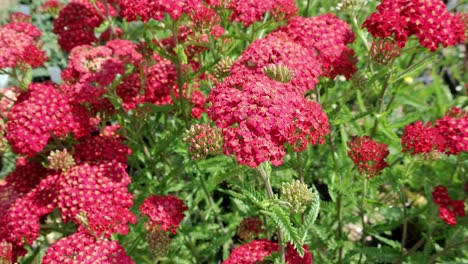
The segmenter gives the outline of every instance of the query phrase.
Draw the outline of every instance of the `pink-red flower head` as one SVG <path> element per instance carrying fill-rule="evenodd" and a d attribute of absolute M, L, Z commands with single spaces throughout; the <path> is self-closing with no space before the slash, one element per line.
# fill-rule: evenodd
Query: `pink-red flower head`
<path fill-rule="evenodd" d="M 149 219 L 148 224 L 151 226 L 158 226 L 164 231 L 169 231 L 173 234 L 175 234 L 177 228 L 184 217 L 184 213 L 188 208 L 181 199 L 174 196 L 159 196 L 153 195 L 145 199 L 145 200 L 140 206 L 140 210 L 142 214 L 148 216 Z"/>
<path fill-rule="evenodd" d="M 361 174 L 365 174 L 369 179 L 381 173 L 383 169 L 387 167 L 388 165 L 385 159 L 389 154 L 388 146 L 386 144 L 375 141 L 366 136 L 361 137 L 355 136 L 348 143 L 349 150 L 348 155 L 353 161 Z"/>
<path fill-rule="evenodd" d="M 400 47 L 404 47 L 408 38 L 413 35 L 418 37 L 420 44 L 434 52 L 441 44 L 443 47 L 452 46 L 465 41 L 464 25 L 460 17 L 450 14 L 442 0 L 383 0 L 379 5 L 376 12 L 372 13 L 366 20 L 363 25 L 374 37 L 386 38 L 393 37 Z"/>

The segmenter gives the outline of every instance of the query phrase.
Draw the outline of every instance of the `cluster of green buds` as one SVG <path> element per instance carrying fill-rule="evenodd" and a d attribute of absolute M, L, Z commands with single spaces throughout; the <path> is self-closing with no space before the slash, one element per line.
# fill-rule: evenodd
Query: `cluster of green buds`
<path fill-rule="evenodd" d="M 164 257 L 168 253 L 170 242 L 171 244 L 170 232 L 162 230 L 159 225 L 155 225 L 149 222 L 145 223 L 145 228 L 147 232 L 146 235 L 146 241 L 148 244 L 149 251 L 157 258 Z"/>
<path fill-rule="evenodd" d="M 298 180 L 294 180 L 291 182 L 284 182 L 281 187 L 281 196 L 280 196 L 282 200 L 288 203 L 290 210 L 294 213 L 303 213 L 308 207 L 311 204 L 317 199 L 318 199 L 318 195 L 310 189 L 308 187 L 306 184 Z"/>
<path fill-rule="evenodd" d="M 64 150 L 57 150 L 51 151 L 48 157 L 47 158 L 49 163 L 47 167 L 52 170 L 59 171 L 59 170 L 64 172 L 75 165 L 75 162 L 72 155 L 68 153 L 67 149 L 62 149 Z"/>
<path fill-rule="evenodd" d="M 230 75 L 230 70 L 235 60 L 229 57 L 223 57 L 215 66 L 213 71 L 213 75 L 218 79 L 222 79 Z"/>
<path fill-rule="evenodd" d="M 284 83 L 289 83 L 294 77 L 294 72 L 291 70 L 286 66 L 279 64 L 280 65 L 271 64 L 269 65 L 264 67 L 263 70 L 266 75 L 272 80 L 275 80 Z"/>
<path fill-rule="evenodd" d="M 7 151 L 8 146 L 8 142 L 3 133 L 2 127 L 0 125 L 0 154 L 2 154 Z"/>
<path fill-rule="evenodd" d="M 208 156 L 212 156 L 222 154 L 223 150 L 223 139 L 222 134 L 220 128 L 212 127 L 208 124 L 193 124 L 185 133 L 183 139 L 184 143 L 188 144 L 188 150 L 191 155 L 193 160 L 204 159 Z"/>

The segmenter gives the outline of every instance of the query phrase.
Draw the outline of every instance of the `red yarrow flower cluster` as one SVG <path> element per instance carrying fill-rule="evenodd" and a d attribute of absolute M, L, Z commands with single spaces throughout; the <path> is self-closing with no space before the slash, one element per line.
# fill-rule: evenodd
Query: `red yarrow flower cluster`
<path fill-rule="evenodd" d="M 349 150 L 347 155 L 351 158 L 361 174 L 365 174 L 369 179 L 381 173 L 383 169 L 387 167 L 388 165 L 385 159 L 389 154 L 388 146 L 386 144 L 375 141 L 366 136 L 361 137 L 355 136 L 348 143 Z"/>
<path fill-rule="evenodd" d="M 462 109 L 454 107 L 448 110 L 445 116 L 435 121 L 435 127 L 444 138 L 445 142 L 444 148 L 447 155 L 456 155 L 463 151 L 464 152 L 468 152 L 468 112 Z"/>
<path fill-rule="evenodd" d="M 111 16 L 116 16 L 117 12 L 110 4 L 104 4 L 100 1 L 95 1 L 98 11 L 89 0 L 72 0 L 59 12 L 58 18 L 54 20 L 54 27 L 53 32 L 58 35 L 58 42 L 60 46 L 64 51 L 69 52 L 76 46 L 90 44 L 97 42 L 97 39 L 94 33 L 94 29 L 98 27 L 104 20 L 104 17 L 100 14 L 107 14 Z"/>
<path fill-rule="evenodd" d="M 379 5 L 376 11 L 367 18 L 363 25 L 374 37 L 386 38 L 390 37 L 394 38 L 400 48 L 404 47 L 408 38 L 413 35 L 417 36 L 421 45 L 434 52 L 441 44 L 443 47 L 452 46 L 465 41 L 465 26 L 459 17 L 454 15 L 450 14 L 442 0 L 383 0 Z"/>
<path fill-rule="evenodd" d="M 435 187 L 432 193 L 433 198 L 433 202 L 439 206 L 439 217 L 445 222 L 450 225 L 457 225 L 457 216 L 461 217 L 465 217 L 465 203 L 461 200 L 452 200 L 449 196 L 447 190 L 445 186 L 440 185 Z"/>
<path fill-rule="evenodd" d="M 100 263 L 110 263 L 131 264 L 135 263 L 126 253 L 123 247 L 116 241 L 112 241 L 105 239 L 99 239 L 87 233 L 82 232 L 78 232 L 70 236 L 61 239 L 54 243 L 47 251 L 42 261 L 45 264 L 70 264 L 81 263 L 85 264 Z"/>
<path fill-rule="evenodd" d="M 296 2 L 291 0 L 267 0 L 263 1 L 247 0 L 231 0 L 227 8 L 233 11 L 232 12 L 229 18 L 231 22 L 238 22 L 243 23 L 244 26 L 247 27 L 254 23 L 258 21 L 262 21 L 264 14 L 268 11 L 270 11 L 275 19 L 280 20 L 287 19 L 297 14 L 298 10 L 296 6 Z"/>
<path fill-rule="evenodd" d="M 401 143 L 403 147 L 403 152 L 409 152 L 413 155 L 420 154 L 422 153 L 427 155 L 431 154 L 435 152 L 444 152 L 445 138 L 440 134 L 439 130 L 433 127 L 428 122 L 425 126 L 421 121 L 417 121 L 412 124 L 405 127 L 403 136 L 401 138 Z"/>
<path fill-rule="evenodd" d="M 62 85 L 62 89 L 76 102 L 81 103 L 90 103 L 94 106 L 95 110 L 101 110 L 110 104 L 110 103 L 102 98 L 107 91 L 107 87 L 114 81 L 117 76 L 123 76 L 126 70 L 126 66 L 130 65 L 137 69 L 143 58 L 136 50 L 138 46 L 127 40 L 116 39 L 108 42 L 103 46 L 94 47 L 87 45 L 77 46 L 70 52 L 68 68 L 61 74 L 66 84 Z"/>
<path fill-rule="evenodd" d="M 99 236 L 103 235 L 108 236 L 113 233 L 118 232 L 126 235 L 128 231 L 127 223 L 135 223 L 137 218 L 128 210 L 133 204 L 133 196 L 127 190 L 127 186 L 131 180 L 125 170 L 124 165 L 114 162 L 96 164 L 90 165 L 86 163 L 72 167 L 67 172 L 63 173 L 59 188 L 57 203 L 65 222 L 72 220 L 76 223 L 90 229 Z M 101 209 L 107 207 L 106 210 Z M 113 218 L 110 216 L 117 216 Z M 102 228 L 104 226 L 109 228 Z"/>
<path fill-rule="evenodd" d="M 139 92 L 142 88 L 140 74 L 138 73 L 134 73 L 122 80 L 122 82 L 117 86 L 116 91 L 119 96 L 123 99 L 123 107 L 128 110 L 136 108 L 137 104 L 150 103 L 156 105 L 164 105 L 173 103 L 171 92 L 176 95 L 177 91 L 177 74 L 175 65 L 172 62 L 157 55 L 153 55 L 153 60 L 155 64 L 144 70 L 146 77 L 143 95 Z"/>
<path fill-rule="evenodd" d="M 435 121 L 435 126 L 428 123 L 425 126 L 420 120 L 410 125 L 406 126 L 401 141 L 403 148 L 403 152 L 409 152 L 413 155 L 423 153 L 427 155 L 434 153 L 444 153 L 448 155 L 456 155 L 463 151 L 468 152 L 468 112 L 460 108 L 452 107 L 446 112 L 445 116 Z"/>
<path fill-rule="evenodd" d="M 233 249 L 229 258 L 224 261 L 223 260 L 223 264 L 254 264 L 262 261 L 266 257 L 270 255 L 274 252 L 278 251 L 278 244 L 274 242 L 266 240 L 254 240 L 247 244 L 242 245 Z M 313 257 L 306 244 L 303 246 L 305 253 L 302 259 L 292 245 L 288 244 L 286 248 L 286 263 L 291 264 L 313 264 Z"/>
<path fill-rule="evenodd" d="M 201 4 L 201 0 L 164 0 L 160 1 L 144 0 L 131 0 L 129 1 L 119 1 L 120 11 L 120 15 L 128 21 L 132 21 L 139 20 L 146 22 L 151 18 L 155 20 L 162 20 L 164 17 L 165 12 L 174 20 L 178 20 L 184 13 L 186 14 L 194 10 L 197 6 Z"/>
<path fill-rule="evenodd" d="M 18 67 L 23 70 L 25 66 L 33 68 L 41 67 L 47 59 L 44 51 L 40 50 L 39 39 L 41 31 L 31 24 L 26 22 L 16 22 L 14 23 L 7 24 L 0 27 L 0 68 L 11 68 Z"/>
<path fill-rule="evenodd" d="M 81 116 L 87 111 L 79 106 L 73 106 L 69 104 L 69 99 L 51 84 L 32 84 L 28 86 L 28 91 L 21 94 L 9 112 L 6 124 L 7 138 L 14 152 L 18 154 L 23 154 L 32 157 L 38 152 L 42 151 L 52 136 L 61 137 L 66 135 L 70 132 L 74 133 L 77 138 L 93 130 L 90 120 Z"/>
<path fill-rule="evenodd" d="M 303 46 L 318 56 L 321 65 L 323 70 L 323 76 L 333 79 L 338 75 L 344 75 L 348 80 L 357 71 L 355 54 L 353 50 L 346 46 L 354 41 L 355 37 L 350 25 L 331 14 L 326 14 L 315 17 L 306 18 L 298 16 L 290 19 L 287 25 L 281 27 L 272 34 L 275 35 L 280 33 L 285 34 L 294 41 Z"/>
<path fill-rule="evenodd" d="M 189 209 L 184 203 L 184 201 L 174 196 L 159 196 L 153 195 L 145 199 L 145 200 L 140 206 L 140 210 L 142 214 L 148 216 L 149 219 L 148 224 L 150 226 L 158 226 L 164 231 L 169 231 L 173 234 L 176 234 L 176 230 L 180 223 L 184 217 L 184 212 Z"/>
<path fill-rule="evenodd" d="M 304 150 L 308 143 L 315 144 L 322 144 L 325 136 L 329 133 L 328 118 L 322 110 L 320 105 L 304 98 L 302 94 L 297 92 L 298 89 L 289 83 L 283 83 L 272 80 L 263 74 L 244 76 L 232 76 L 226 79 L 211 92 L 209 100 L 213 105 L 207 110 L 208 114 L 218 127 L 223 128 L 225 154 L 235 154 L 239 163 L 253 167 L 257 167 L 262 162 L 268 161 L 277 166 L 282 164 L 285 153 L 285 143 L 292 144 L 297 152 Z"/>
<path fill-rule="evenodd" d="M 232 66 L 231 71 L 231 75 L 244 76 L 263 73 L 264 67 L 272 65 L 282 65 L 287 67 L 292 73 L 294 77 L 291 82 L 298 90 L 298 92 L 303 93 L 314 88 L 318 81 L 318 77 L 321 73 L 320 63 L 315 53 L 294 42 L 284 34 L 277 34 L 273 35 L 269 35 L 265 38 L 255 40 L 242 54 Z"/>

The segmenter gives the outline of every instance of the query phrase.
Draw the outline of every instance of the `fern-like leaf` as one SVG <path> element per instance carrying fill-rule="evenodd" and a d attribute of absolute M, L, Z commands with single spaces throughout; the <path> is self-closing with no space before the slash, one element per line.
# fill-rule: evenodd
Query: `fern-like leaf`
<path fill-rule="evenodd" d="M 320 203 L 321 205 L 320 199 L 314 187 L 315 194 L 316 192 L 316 199 L 314 199 L 311 203 L 309 211 L 304 220 L 304 222 L 300 229 L 299 234 L 301 238 L 301 243 L 305 243 L 304 242 L 307 236 L 309 230 L 315 222 L 317 218 L 318 214 L 320 210 Z"/>
<path fill-rule="evenodd" d="M 281 207 L 276 204 L 270 207 L 262 212 L 269 216 L 277 225 L 280 231 L 284 236 L 285 239 L 292 244 L 297 251 L 299 256 L 303 257 L 304 253 L 305 253 L 297 230 L 292 224 L 289 217 L 288 213 Z"/>

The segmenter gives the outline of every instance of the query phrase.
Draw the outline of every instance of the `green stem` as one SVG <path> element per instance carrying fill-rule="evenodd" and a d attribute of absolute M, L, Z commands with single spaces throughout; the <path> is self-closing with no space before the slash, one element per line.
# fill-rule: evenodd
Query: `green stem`
<path fill-rule="evenodd" d="M 174 59 L 174 63 L 176 67 L 177 81 L 178 90 L 179 96 L 179 105 L 182 116 L 186 127 L 188 126 L 188 120 L 185 109 L 185 98 L 183 92 L 183 88 L 184 82 L 182 72 L 182 67 L 181 62 L 179 56 L 175 56 Z M 173 21 L 171 29 L 175 46 L 176 48 L 179 44 L 178 37 L 178 32 L 177 23 Z"/>
<path fill-rule="evenodd" d="M 374 126 L 372 130 L 371 137 L 375 137 L 375 134 L 376 136 L 378 130 L 379 120 L 381 114 L 383 110 L 384 104 L 384 100 L 385 94 L 389 86 L 389 81 L 391 77 L 392 74 L 390 72 L 386 77 L 383 84 L 381 92 L 379 96 L 378 105 L 377 110 L 378 108 L 377 116 L 375 121 Z"/>
<path fill-rule="evenodd" d="M 264 168 L 264 164 L 262 163 L 257 169 L 258 173 L 264 182 L 268 197 L 271 199 L 274 199 L 274 192 L 273 192 L 269 177 Z M 286 263 L 285 260 L 285 246 L 283 243 L 282 233 L 281 233 L 280 229 L 277 229 L 277 235 L 278 239 L 279 251 L 281 263 Z"/>
<path fill-rule="evenodd" d="M 468 238 L 466 238 L 460 242 L 452 243 L 448 245 L 441 251 L 431 257 L 430 263 L 435 263 L 436 259 L 448 253 L 448 251 L 454 248 L 468 244 Z"/>
<path fill-rule="evenodd" d="M 361 207 L 360 213 L 361 217 L 362 230 L 361 245 L 364 249 L 365 245 L 366 233 L 365 216 L 365 205 L 367 193 L 367 184 L 368 180 L 366 177 L 363 181 L 362 190 L 362 194 L 360 207 Z M 358 263 L 360 264 L 362 260 L 363 254 L 362 250 L 361 253 L 359 255 L 359 259 Z"/>

